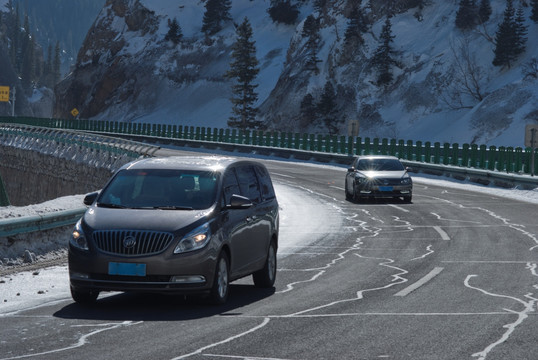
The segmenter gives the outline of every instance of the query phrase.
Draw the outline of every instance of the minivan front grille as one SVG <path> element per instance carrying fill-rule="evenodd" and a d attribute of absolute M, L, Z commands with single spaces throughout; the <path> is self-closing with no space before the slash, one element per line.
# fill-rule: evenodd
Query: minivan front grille
<path fill-rule="evenodd" d="M 98 230 L 93 233 L 93 240 L 98 249 L 106 253 L 127 256 L 132 256 L 151 255 L 159 253 L 165 250 L 173 240 L 173 234 L 165 232 L 145 231 L 119 230 Z"/>

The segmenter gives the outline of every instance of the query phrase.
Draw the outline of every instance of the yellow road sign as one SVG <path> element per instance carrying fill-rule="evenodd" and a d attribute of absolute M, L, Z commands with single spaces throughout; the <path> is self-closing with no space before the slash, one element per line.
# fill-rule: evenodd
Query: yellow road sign
<path fill-rule="evenodd" d="M 9 101 L 10 87 L 8 86 L 0 86 L 0 101 L 3 102 L 7 102 Z"/>
<path fill-rule="evenodd" d="M 79 113 L 78 109 L 74 108 L 71 110 L 71 115 L 74 117 L 76 117 Z"/>

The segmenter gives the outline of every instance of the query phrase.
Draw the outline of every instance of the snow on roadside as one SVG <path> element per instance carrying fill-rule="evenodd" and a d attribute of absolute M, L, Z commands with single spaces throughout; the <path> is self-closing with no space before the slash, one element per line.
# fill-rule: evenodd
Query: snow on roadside
<path fill-rule="evenodd" d="M 12 206 L 0 207 L 0 219 L 30 216 L 37 215 L 41 215 L 57 211 L 75 209 L 83 207 L 83 199 L 84 195 L 73 195 L 62 197 L 41 203 L 24 206 Z"/>

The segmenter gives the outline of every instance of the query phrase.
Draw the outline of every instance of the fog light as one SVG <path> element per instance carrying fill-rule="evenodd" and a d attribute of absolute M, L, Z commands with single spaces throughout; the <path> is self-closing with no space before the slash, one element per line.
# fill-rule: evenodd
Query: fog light
<path fill-rule="evenodd" d="M 70 275 L 71 278 L 82 279 L 90 279 L 89 274 L 75 272 L 71 272 Z"/>
<path fill-rule="evenodd" d="M 205 277 L 200 275 L 189 275 L 185 276 L 172 276 L 171 281 L 171 282 L 180 283 L 205 283 Z"/>

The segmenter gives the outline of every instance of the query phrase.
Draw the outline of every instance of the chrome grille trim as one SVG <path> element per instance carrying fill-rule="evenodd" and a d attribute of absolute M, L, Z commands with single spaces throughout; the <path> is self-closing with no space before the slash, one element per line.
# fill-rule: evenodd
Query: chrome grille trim
<path fill-rule="evenodd" d="M 122 230 L 96 230 L 92 235 L 94 243 L 100 251 L 110 254 L 126 256 L 131 256 L 152 255 L 157 254 L 165 250 L 173 240 L 173 234 L 166 232 L 144 231 Z M 134 247 L 124 247 L 124 239 L 131 236 L 135 241 Z"/>

